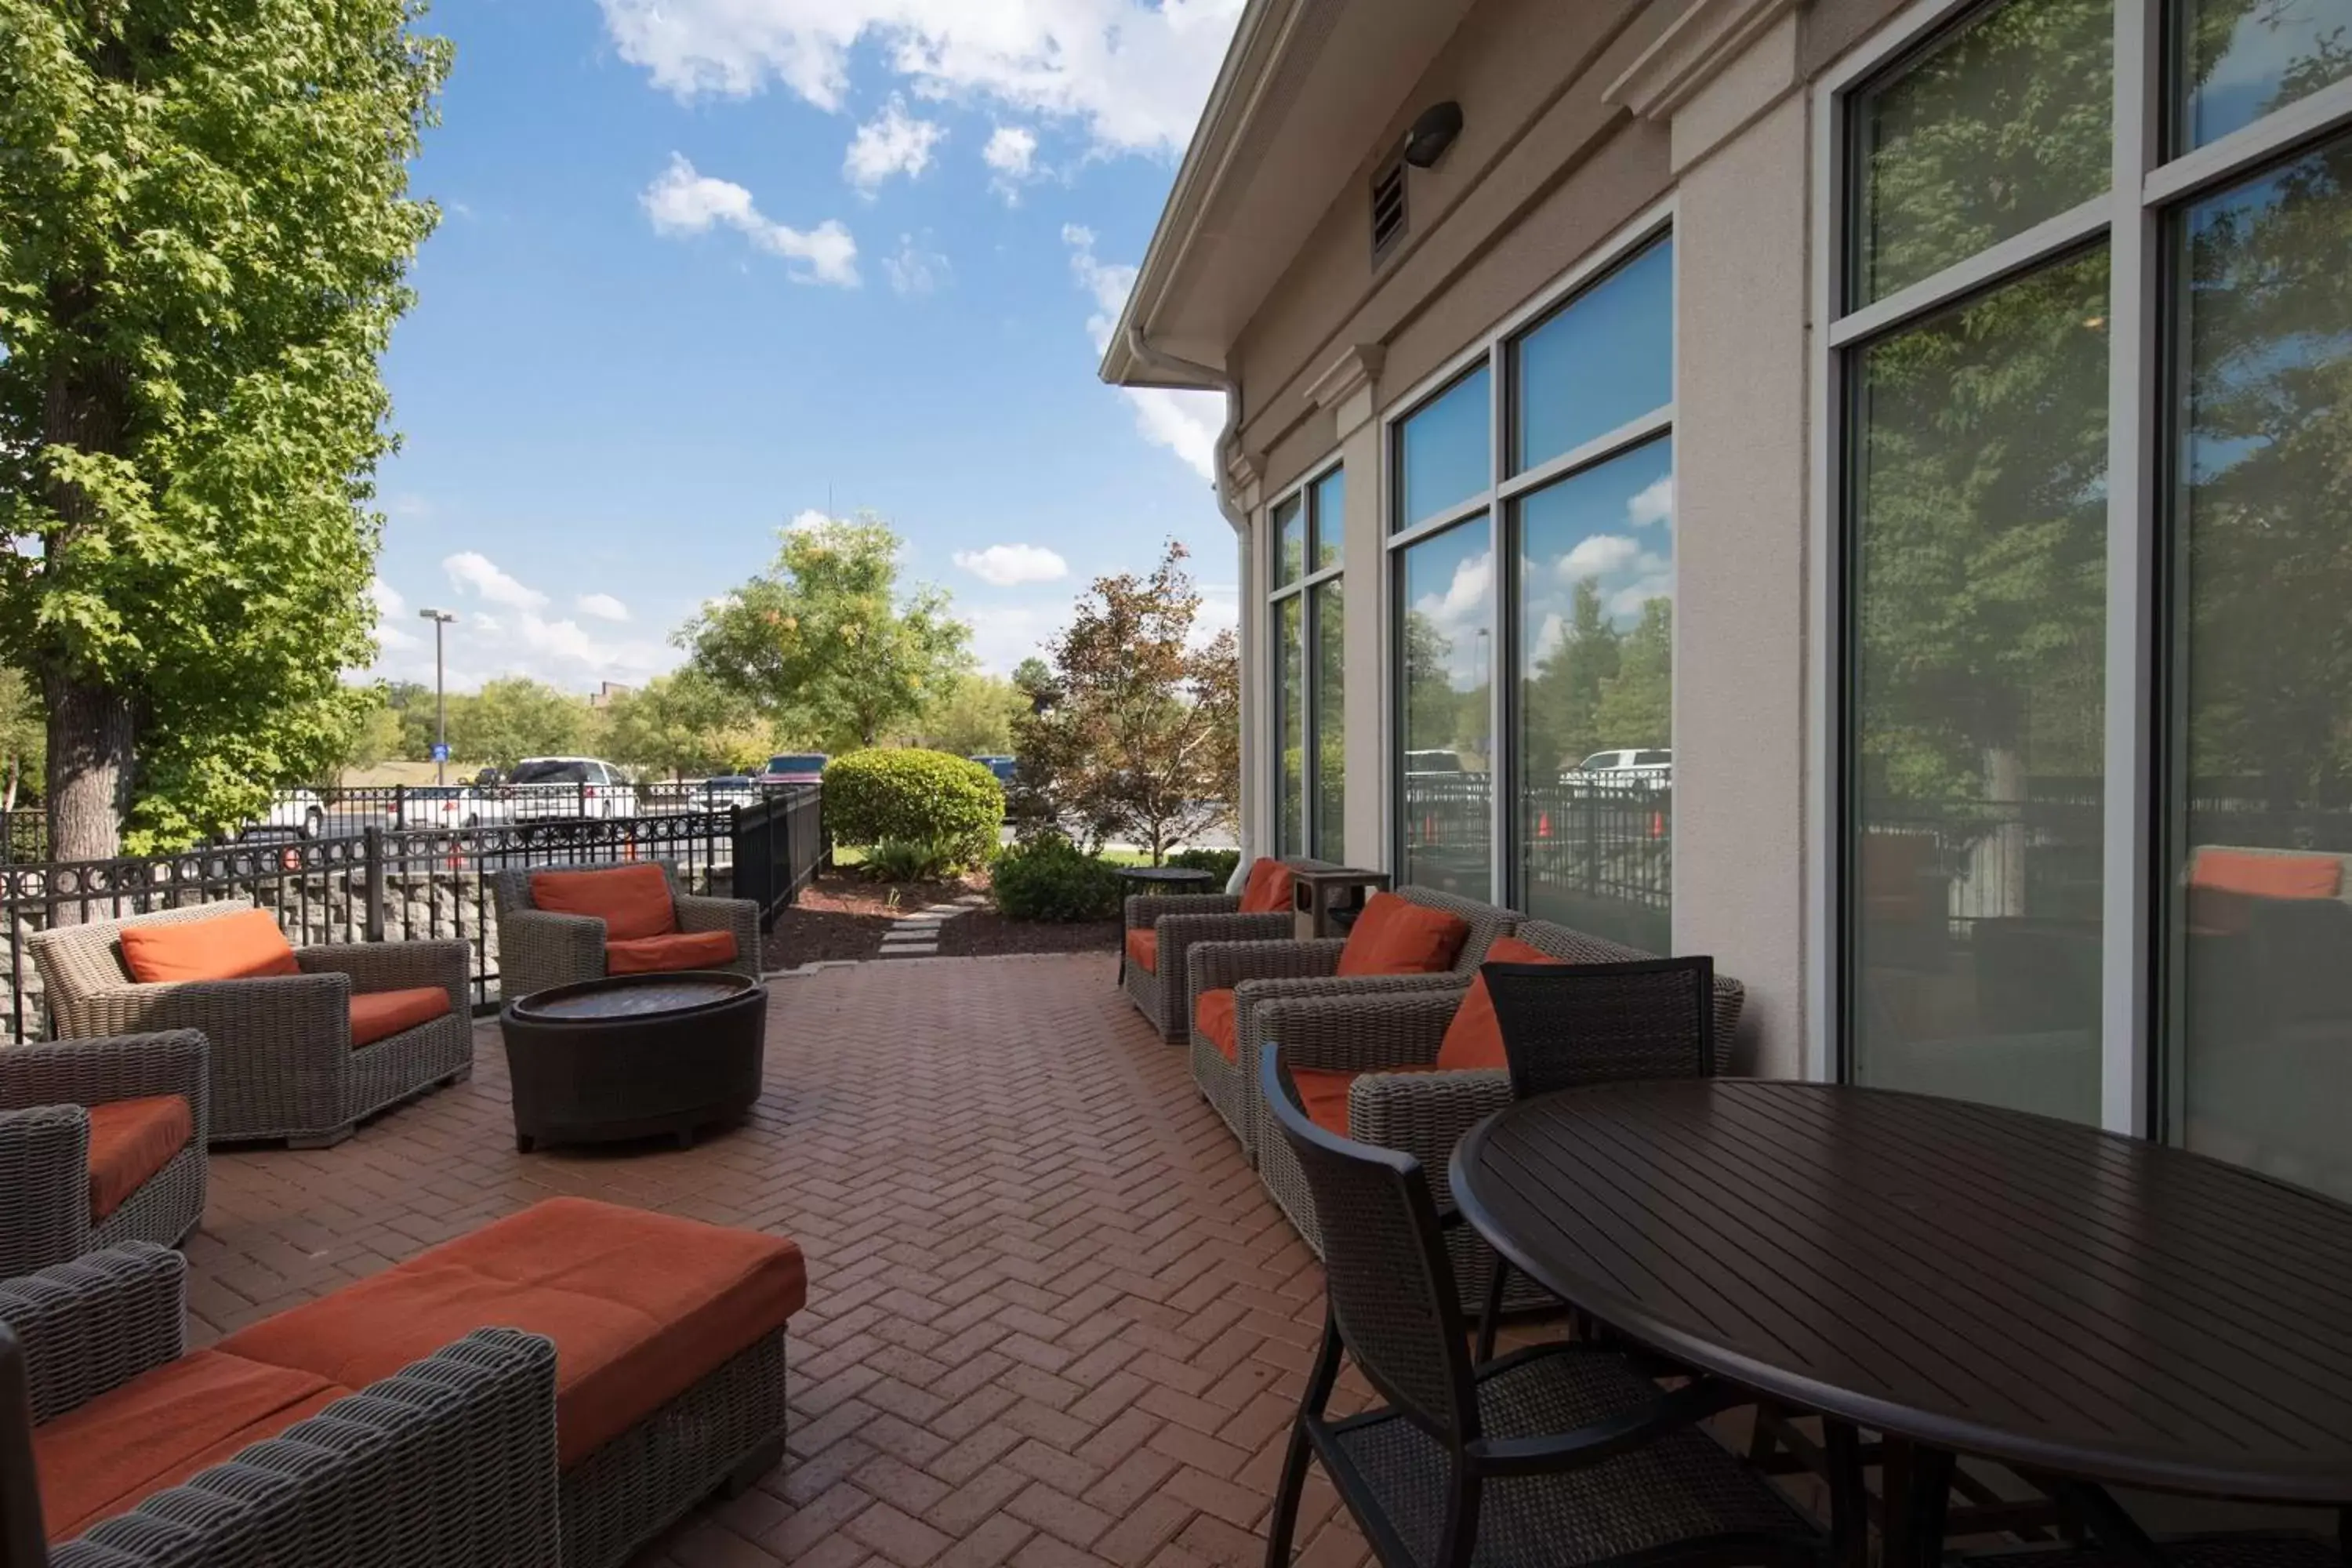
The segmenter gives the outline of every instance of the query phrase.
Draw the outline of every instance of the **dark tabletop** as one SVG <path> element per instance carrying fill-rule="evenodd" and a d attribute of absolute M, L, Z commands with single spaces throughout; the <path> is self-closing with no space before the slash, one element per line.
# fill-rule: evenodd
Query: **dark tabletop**
<path fill-rule="evenodd" d="M 1183 885 L 1206 883 L 1213 884 L 1217 879 L 1212 872 L 1199 868 L 1169 867 L 1126 867 L 1118 868 L 1118 876 L 1128 879 Z"/>
<path fill-rule="evenodd" d="M 569 985 L 516 1002 L 514 1010 L 527 1017 L 559 1019 L 631 1019 L 705 1006 L 755 988 L 749 977 L 712 972 L 643 977 L 623 977 Z"/>
<path fill-rule="evenodd" d="M 1612 1086 L 1536 1098 L 1489 1118 L 1456 1149 L 1452 1184 L 1468 1219 L 1531 1277 L 1636 1341 L 1787 1403 L 1931 1445 L 2085 1479 L 2230 1496 L 2326 1503 L 2352 1502 L 2352 1208 L 2200 1155 L 2037 1117 L 1927 1097 L 1800 1083 L 1720 1079 Z"/>

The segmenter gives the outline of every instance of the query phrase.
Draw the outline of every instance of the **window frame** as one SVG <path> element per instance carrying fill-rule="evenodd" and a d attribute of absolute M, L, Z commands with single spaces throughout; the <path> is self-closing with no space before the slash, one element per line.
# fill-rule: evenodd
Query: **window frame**
<path fill-rule="evenodd" d="M 1267 589 L 1263 599 L 1270 723 L 1269 765 L 1265 771 L 1269 789 L 1271 837 L 1276 856 L 1310 855 L 1319 841 L 1320 767 L 1318 743 L 1324 696 L 1318 676 L 1321 598 L 1314 590 L 1343 577 L 1345 563 L 1343 557 Z M 1301 684 L 1305 700 L 1300 846 L 1295 848 L 1284 843 L 1283 752 L 1286 716 L 1282 688 L 1281 604 L 1293 597 L 1301 598 L 1300 617 L 1305 662 Z M 1282 542 L 1275 519 L 1279 509 L 1297 500 L 1304 523 L 1304 562 L 1311 567 L 1318 558 L 1321 539 L 1320 486 L 1347 468 L 1343 458 L 1335 453 L 1306 469 L 1298 478 L 1267 499 L 1264 510 L 1268 568 L 1265 581 L 1274 584 Z M 1343 694 L 1340 720 L 1346 722 Z"/>
<path fill-rule="evenodd" d="M 1813 85 L 1813 239 L 1809 617 L 1807 831 L 1810 843 L 1804 1074 L 1818 1080 L 1849 1079 L 1852 1067 L 1852 903 L 1846 837 L 1851 816 L 1853 620 L 1849 429 L 1854 356 L 1871 342 L 2100 241 L 2109 248 L 2108 477 L 2101 998 L 2101 1126 L 2142 1138 L 2164 1128 L 2162 962 L 2169 879 L 2163 864 L 2168 759 L 2163 663 L 2172 636 L 2158 552 L 2171 537 L 2166 482 L 2170 458 L 2165 403 L 2174 326 L 2163 240 L 2171 221 L 2190 204 L 2352 129 L 2352 78 L 2334 83 L 2204 147 L 2172 154 L 2172 6 L 2164 0 L 2115 0 L 2110 181 L 2105 192 L 1874 302 L 1846 310 L 1857 203 L 1853 102 L 1999 0 L 1915 0 L 1822 75 Z"/>
<path fill-rule="evenodd" d="M 1406 769 L 1404 550 L 1457 527 L 1485 524 L 1493 565 L 1489 730 L 1489 899 L 1500 907 L 1514 907 L 1522 884 L 1517 858 L 1516 805 L 1524 769 L 1517 753 L 1519 574 L 1516 550 L 1521 499 L 1675 431 L 1679 390 L 1678 352 L 1675 352 L 1666 404 L 1514 475 L 1511 471 L 1517 411 L 1512 383 L 1517 343 L 1654 244 L 1677 239 L 1677 198 L 1671 192 L 1622 224 L 1555 279 L 1385 406 L 1380 414 L 1383 719 L 1387 853 L 1400 880 L 1405 872 L 1409 827 L 1403 810 Z M 1403 521 L 1403 424 L 1483 368 L 1488 375 L 1488 486 L 1475 495 L 1420 521 Z M 1673 255 L 1672 308 L 1678 342 L 1681 254 L 1678 244 Z M 1673 567 L 1678 589 L 1681 556 L 1677 539 Z M 1675 621 L 1675 658 L 1679 664 L 1681 620 Z"/>

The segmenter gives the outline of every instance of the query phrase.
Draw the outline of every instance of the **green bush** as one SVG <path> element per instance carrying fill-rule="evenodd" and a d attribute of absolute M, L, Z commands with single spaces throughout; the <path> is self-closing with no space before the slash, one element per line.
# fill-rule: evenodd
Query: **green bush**
<path fill-rule="evenodd" d="M 824 771 L 823 814 L 825 827 L 836 844 L 866 848 L 895 841 L 939 846 L 952 870 L 979 866 L 993 852 L 1005 812 L 1002 785 L 984 765 L 942 752 L 912 749 L 869 749 L 834 758 Z"/>
<path fill-rule="evenodd" d="M 866 879 L 878 881 L 905 882 L 940 880 L 962 868 L 954 850 L 941 841 L 888 839 L 867 849 L 861 868 Z"/>
<path fill-rule="evenodd" d="M 1216 879 L 1216 890 L 1222 890 L 1227 885 L 1239 861 L 1239 850 L 1234 849 L 1185 848 L 1169 855 L 1165 862 L 1171 867 L 1209 871 Z"/>
<path fill-rule="evenodd" d="M 1012 919 L 1064 922 L 1110 919 L 1118 916 L 1123 888 L 1115 864 L 1085 853 L 1064 837 L 1050 835 L 1008 848 L 996 861 L 991 877 L 999 910 Z"/>

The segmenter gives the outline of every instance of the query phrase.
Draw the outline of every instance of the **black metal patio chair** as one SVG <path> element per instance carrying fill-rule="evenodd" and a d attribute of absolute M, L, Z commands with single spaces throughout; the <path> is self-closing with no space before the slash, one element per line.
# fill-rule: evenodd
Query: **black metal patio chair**
<path fill-rule="evenodd" d="M 1710 956 L 1586 964 L 1488 963 L 1480 970 L 1493 1004 L 1515 1099 L 1618 1081 L 1712 1076 L 1716 1060 L 1714 971 Z M 1499 1256 L 1490 1279 L 1478 1331 L 1477 1358 L 1483 1362 L 1492 1354 L 1511 1268 Z"/>
<path fill-rule="evenodd" d="M 1696 1425 L 1748 1400 L 1730 1385 L 1697 1378 L 1666 1390 L 1625 1352 L 1586 1342 L 1543 1343 L 1475 1366 L 1433 1199 L 1413 1157 L 1339 1138 L 1308 1121 L 1276 1048 L 1261 1057 L 1261 1087 L 1274 1122 L 1303 1166 L 1325 1228 L 1328 1316 L 1323 1339 L 1293 1430 L 1269 1527 L 1268 1568 L 1286 1568 L 1309 1457 L 1319 1460 L 1386 1568 L 1507 1568 L 1756 1563 L 1817 1565 L 1823 1561 L 1823 1537 L 1769 1482 Z M 1350 1357 L 1387 1405 L 1339 1420 L 1326 1414 L 1343 1353 Z"/>

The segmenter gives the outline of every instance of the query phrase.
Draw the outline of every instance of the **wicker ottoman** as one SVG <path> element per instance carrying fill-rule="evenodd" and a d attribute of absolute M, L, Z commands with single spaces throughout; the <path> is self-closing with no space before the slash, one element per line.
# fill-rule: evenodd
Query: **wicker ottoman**
<path fill-rule="evenodd" d="M 766 994 L 764 987 L 740 974 L 713 971 L 614 976 L 557 987 L 508 1003 L 499 1018 L 510 1071 L 517 1147 L 527 1153 L 541 1142 L 613 1141 L 668 1134 L 683 1148 L 706 1126 L 739 1119 L 758 1100 L 761 1084 Z"/>

